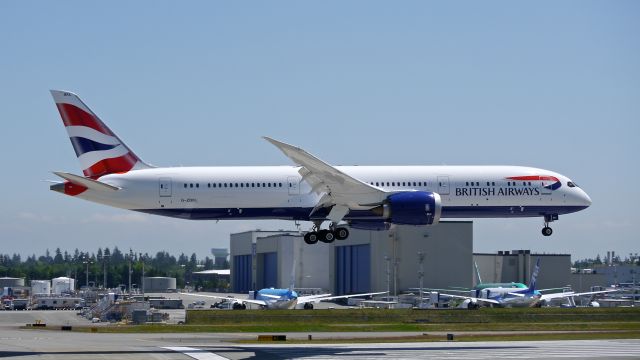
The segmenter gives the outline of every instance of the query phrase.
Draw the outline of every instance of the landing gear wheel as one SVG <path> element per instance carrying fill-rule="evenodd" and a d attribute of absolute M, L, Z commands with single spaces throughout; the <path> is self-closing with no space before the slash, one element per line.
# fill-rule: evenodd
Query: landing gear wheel
<path fill-rule="evenodd" d="M 317 243 L 319 239 L 318 238 L 318 233 L 316 232 L 309 232 L 304 235 L 304 240 L 306 244 L 312 245 Z"/>
<path fill-rule="evenodd" d="M 340 227 L 335 230 L 335 236 L 337 240 L 344 240 L 348 238 L 349 234 L 348 228 Z"/>
<path fill-rule="evenodd" d="M 544 236 L 548 236 L 552 235 L 553 231 L 549 226 L 545 226 L 542 230 L 542 233 Z"/>
<path fill-rule="evenodd" d="M 328 230 L 320 230 L 318 233 L 319 240 L 325 243 L 331 243 L 335 240 L 335 236 L 333 232 Z"/>
<path fill-rule="evenodd" d="M 303 308 L 306 310 L 312 310 L 314 307 L 312 303 L 304 303 Z"/>

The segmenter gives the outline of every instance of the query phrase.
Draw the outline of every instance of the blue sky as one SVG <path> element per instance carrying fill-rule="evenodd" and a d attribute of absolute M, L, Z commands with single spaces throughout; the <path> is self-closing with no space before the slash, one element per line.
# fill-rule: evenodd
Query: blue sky
<path fill-rule="evenodd" d="M 117 210 L 52 193 L 42 180 L 55 179 L 50 170 L 81 172 L 48 90 L 54 88 L 74 91 L 145 160 L 156 165 L 275 165 L 291 163 L 279 151 L 259 137 L 267 135 L 301 146 L 332 164 L 443 164 L 456 165 L 495 164 L 537 166 L 571 176 L 595 201 L 588 210 L 561 218 L 551 239 L 540 236 L 541 219 L 483 220 L 475 221 L 475 250 L 488 252 L 517 249 L 574 254 L 574 258 L 589 257 L 612 249 L 621 254 L 638 251 L 638 191 L 640 142 L 640 3 L 635 1 L 495 2 L 211 2 L 97 2 L 75 1 L 56 2 L 0 1 L 0 118 L 4 127 L 0 155 L 3 166 L 0 188 L 0 253 L 42 254 L 46 248 L 91 249 L 116 246 L 136 251 L 208 254 L 211 247 L 227 247 L 229 233 L 257 228 L 293 229 L 288 222 L 190 222 Z"/>

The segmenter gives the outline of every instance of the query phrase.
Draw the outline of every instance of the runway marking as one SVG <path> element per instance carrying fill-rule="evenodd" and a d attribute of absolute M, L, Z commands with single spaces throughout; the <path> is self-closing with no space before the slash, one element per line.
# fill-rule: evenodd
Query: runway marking
<path fill-rule="evenodd" d="M 162 348 L 182 353 L 185 355 L 193 358 L 199 360 L 229 360 L 228 358 L 200 349 L 189 347 L 164 347 Z"/>

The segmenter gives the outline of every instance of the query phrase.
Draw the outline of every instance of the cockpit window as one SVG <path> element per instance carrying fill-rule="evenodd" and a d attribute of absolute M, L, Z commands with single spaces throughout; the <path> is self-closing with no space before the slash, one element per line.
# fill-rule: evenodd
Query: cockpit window
<path fill-rule="evenodd" d="M 569 181 L 568 183 L 567 181 L 567 186 L 571 188 L 576 187 L 578 187 L 578 185 L 573 182 Z"/>

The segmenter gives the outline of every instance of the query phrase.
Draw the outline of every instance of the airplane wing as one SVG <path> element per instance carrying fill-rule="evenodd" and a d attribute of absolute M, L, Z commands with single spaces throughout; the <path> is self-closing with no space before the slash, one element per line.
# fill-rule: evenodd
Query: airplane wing
<path fill-rule="evenodd" d="M 369 209 L 385 200 L 389 194 L 381 189 L 354 178 L 300 148 L 268 137 L 263 138 L 268 141 L 279 149 L 295 163 L 301 167 L 299 171 L 305 181 L 311 184 L 312 191 L 325 194 L 321 199 L 314 211 L 321 207 L 328 207 L 335 205 L 328 217 L 331 221 L 338 222 L 348 213 L 349 209 Z"/>
<path fill-rule="evenodd" d="M 202 297 L 218 299 L 232 301 L 240 303 L 249 303 L 263 306 L 267 306 L 266 302 L 262 300 L 246 299 L 242 299 L 231 297 L 227 297 L 211 295 L 198 294 L 188 293 L 181 293 L 179 294 L 186 295 Z"/>
<path fill-rule="evenodd" d="M 492 299 L 480 298 L 465 296 L 456 295 L 450 294 L 445 294 L 441 293 L 440 295 L 443 296 L 447 296 L 453 298 L 468 300 L 471 300 L 479 302 L 483 302 L 500 305 L 501 303 L 500 301 Z"/>
<path fill-rule="evenodd" d="M 573 292 L 559 293 L 545 294 L 541 295 L 540 301 L 541 300 L 550 300 L 560 298 L 591 295 L 607 293 L 616 292 L 619 290 L 603 290 L 601 291 L 597 291 L 587 292 L 577 293 Z"/>
<path fill-rule="evenodd" d="M 386 292 L 378 292 L 374 293 L 367 293 L 355 294 L 335 296 L 331 296 L 331 294 L 325 294 L 305 296 L 298 297 L 298 304 L 302 304 L 311 302 L 316 303 L 322 301 L 328 301 L 338 299 L 355 297 L 362 296 L 373 296 L 377 295 L 386 294 Z"/>

